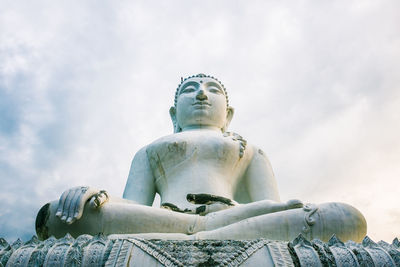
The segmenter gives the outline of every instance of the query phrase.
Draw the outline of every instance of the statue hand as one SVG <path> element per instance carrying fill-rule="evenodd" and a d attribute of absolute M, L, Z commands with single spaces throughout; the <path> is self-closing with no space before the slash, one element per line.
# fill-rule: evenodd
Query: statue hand
<path fill-rule="evenodd" d="M 228 209 L 238 205 L 238 204 L 233 205 L 229 205 L 222 203 L 216 202 L 214 203 L 210 203 L 206 205 L 202 205 L 196 208 L 195 213 L 201 216 L 204 216 L 210 213 L 216 212 L 222 210 Z"/>
<path fill-rule="evenodd" d="M 228 198 L 223 197 L 210 194 L 202 193 L 198 193 L 200 194 L 187 194 L 186 198 L 188 202 L 195 204 L 204 204 L 208 205 L 214 203 L 219 203 L 224 204 L 228 206 L 233 206 L 238 204 L 237 202 Z"/>
<path fill-rule="evenodd" d="M 238 205 L 239 204 L 235 201 L 224 197 L 208 194 L 188 194 L 186 198 L 190 203 L 195 204 L 201 204 L 201 206 L 197 207 L 195 211 L 195 213 L 200 215 L 203 216 L 209 213 L 218 211 L 233 207 Z"/>
<path fill-rule="evenodd" d="M 85 203 L 92 198 L 91 205 L 92 207 L 101 206 L 108 198 L 108 197 L 104 190 L 103 192 L 93 188 L 82 186 L 80 186 L 65 190 L 60 198 L 56 214 L 62 221 L 68 224 L 71 224 L 75 221 L 81 218 L 83 213 Z"/>

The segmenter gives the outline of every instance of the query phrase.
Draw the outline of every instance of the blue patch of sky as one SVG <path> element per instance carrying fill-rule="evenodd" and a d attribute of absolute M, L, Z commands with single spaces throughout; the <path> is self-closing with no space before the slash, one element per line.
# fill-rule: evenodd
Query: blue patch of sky
<path fill-rule="evenodd" d="M 16 104 L 17 101 L 15 99 L 0 88 L 0 132 L 4 135 L 10 136 L 14 134 L 18 129 L 18 122 L 20 118 L 20 113 Z"/>
<path fill-rule="evenodd" d="M 18 238 L 24 240 L 28 240 L 35 234 L 34 223 L 34 219 L 39 207 L 34 206 L 37 205 L 30 198 L 35 195 L 30 186 L 23 187 L 19 186 L 22 184 L 29 185 L 32 178 L 24 175 L 17 169 L 3 162 L 0 162 L 0 176 L 3 183 L 2 189 L 4 194 L 8 192 L 18 192 L 18 195 L 12 198 L 5 198 L 0 204 L 0 237 L 4 238 L 10 242 L 14 241 Z M 13 180 L 13 184 L 9 182 Z M 14 212 L 17 208 L 18 212 Z"/>
<path fill-rule="evenodd" d="M 16 73 L 11 79 L 6 86 L 5 77 L 0 76 L 0 130 L 2 134 L 9 136 L 15 134 L 18 130 L 19 123 L 22 118 L 22 109 L 25 104 L 29 101 L 29 96 L 22 94 L 21 96 L 21 91 L 25 91 L 28 84 L 28 78 L 22 73 Z"/>

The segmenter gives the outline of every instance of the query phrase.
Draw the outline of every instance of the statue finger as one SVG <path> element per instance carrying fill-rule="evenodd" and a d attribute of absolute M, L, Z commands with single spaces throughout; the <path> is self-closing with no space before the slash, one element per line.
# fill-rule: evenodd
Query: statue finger
<path fill-rule="evenodd" d="M 84 206 L 89 199 L 99 191 L 92 189 L 91 189 L 88 187 L 81 187 L 80 189 L 80 193 L 77 200 L 76 201 L 73 218 L 76 220 L 80 219 L 82 216 L 84 208 Z"/>
<path fill-rule="evenodd" d="M 237 202 L 228 198 L 220 196 L 218 196 L 210 194 L 201 193 L 199 194 L 187 194 L 186 198 L 190 203 L 204 205 L 210 205 L 210 204 L 219 202 L 230 206 L 233 206 L 237 204 Z"/>
<path fill-rule="evenodd" d="M 202 205 L 196 208 L 196 214 L 201 215 L 199 216 L 204 216 L 210 213 L 215 212 L 226 209 L 233 207 L 226 204 L 224 204 L 217 202 L 214 203 L 206 205 Z"/>
<path fill-rule="evenodd" d="M 207 205 L 202 205 L 196 208 L 196 214 L 201 215 L 199 216 L 204 216 L 206 213 L 207 209 Z"/>
<path fill-rule="evenodd" d="M 68 213 L 66 221 L 67 224 L 71 224 L 75 221 L 74 218 L 75 212 L 75 208 L 77 204 L 77 200 L 78 200 L 81 193 L 81 189 L 80 191 L 79 188 L 75 191 L 75 192 L 71 200 L 70 204 L 68 208 Z"/>
<path fill-rule="evenodd" d="M 96 197 L 96 195 L 92 196 L 88 201 L 89 204 L 88 205 L 91 209 L 95 209 L 96 207 L 95 201 Z"/>
<path fill-rule="evenodd" d="M 56 214 L 57 217 L 61 217 L 63 212 L 64 203 L 66 198 L 69 191 L 70 190 L 67 190 L 63 192 L 59 200 L 58 206 Z"/>
<path fill-rule="evenodd" d="M 64 202 L 62 215 L 61 220 L 65 222 L 66 222 L 69 216 L 70 211 L 69 210 L 71 202 L 78 189 L 79 188 L 75 188 L 68 190 L 68 193 Z"/>
<path fill-rule="evenodd" d="M 223 210 L 233 207 L 231 206 L 226 204 L 216 203 L 217 204 L 210 205 L 208 211 L 208 213 L 215 212 L 222 210 Z"/>

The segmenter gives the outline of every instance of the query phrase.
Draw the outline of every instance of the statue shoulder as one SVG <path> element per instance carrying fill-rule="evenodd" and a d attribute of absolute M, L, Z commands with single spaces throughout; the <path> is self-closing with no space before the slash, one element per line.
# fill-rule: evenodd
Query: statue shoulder
<path fill-rule="evenodd" d="M 156 151 L 158 151 L 167 145 L 176 141 L 179 140 L 178 135 L 180 134 L 171 134 L 159 138 L 155 140 L 149 144 L 143 147 L 137 152 L 135 156 L 142 158 L 146 157 L 152 154 Z"/>
<path fill-rule="evenodd" d="M 246 148 L 246 154 L 247 152 L 249 159 L 250 157 L 250 164 L 253 162 L 259 162 L 261 161 L 270 164 L 267 154 L 263 149 L 253 144 L 249 143 L 247 143 Z"/>
<path fill-rule="evenodd" d="M 155 140 L 143 148 L 147 149 L 152 147 L 161 143 L 172 141 L 176 139 L 179 134 L 173 133 L 175 134 L 171 134 L 164 136 L 163 136 Z"/>
<path fill-rule="evenodd" d="M 251 159 L 250 157 L 248 168 L 252 170 L 252 173 L 255 173 L 257 176 L 264 177 L 274 176 L 271 163 L 266 153 L 260 148 L 256 146 L 252 145 L 250 145 L 249 152 Z"/>
<path fill-rule="evenodd" d="M 252 150 L 254 154 L 254 156 L 260 156 L 268 160 L 267 154 L 259 147 L 253 145 L 252 148 Z"/>
<path fill-rule="evenodd" d="M 148 145 L 147 145 L 138 150 L 135 154 L 132 160 L 131 166 L 132 169 L 134 165 L 137 169 L 138 164 L 139 165 L 143 166 L 147 161 L 147 153 Z"/>

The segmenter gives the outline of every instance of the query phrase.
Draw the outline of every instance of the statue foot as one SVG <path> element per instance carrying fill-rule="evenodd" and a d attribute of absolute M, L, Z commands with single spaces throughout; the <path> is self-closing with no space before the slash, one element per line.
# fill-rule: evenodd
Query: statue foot
<path fill-rule="evenodd" d="M 286 202 L 286 205 L 287 209 L 290 209 L 303 208 L 304 205 L 303 202 L 297 199 L 291 199 Z"/>

